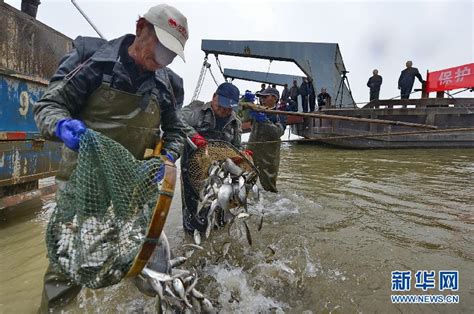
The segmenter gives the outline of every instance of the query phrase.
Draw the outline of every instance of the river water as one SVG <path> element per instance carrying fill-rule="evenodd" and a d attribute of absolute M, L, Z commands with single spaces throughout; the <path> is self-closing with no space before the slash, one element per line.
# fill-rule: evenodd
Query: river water
<path fill-rule="evenodd" d="M 197 288 L 209 296 L 224 312 L 363 313 L 474 312 L 474 150 L 341 150 L 317 146 L 283 144 L 278 194 L 264 193 L 260 202 L 249 207 L 254 214 L 249 223 L 254 245 L 249 246 L 245 238 L 232 241 L 228 256 L 218 259 L 204 252 L 196 253 L 182 268 L 196 268 L 201 278 Z M 0 296 L 0 313 L 34 313 L 39 305 L 44 271 L 47 264 L 44 245 L 44 231 L 48 215 L 54 206 L 54 196 L 49 196 L 3 211 L 0 226 L 1 277 Z M 64 310 L 70 313 L 97 313 L 154 312 L 154 299 L 142 295 L 131 283 L 125 281 L 115 286 L 96 291 L 83 289 L 76 301 Z M 397 305 L 391 303 L 391 271 L 412 271 L 412 290 L 400 294 L 458 294 L 460 299 L 459 304 L 441 305 Z M 459 290 L 439 292 L 436 274 L 436 288 L 424 292 L 414 287 L 416 270 L 459 270 Z M 184 235 L 181 228 L 180 197 L 177 192 L 165 230 L 176 254 L 183 254 L 182 244 L 193 241 Z M 217 232 L 204 246 L 210 250 L 209 241 L 217 253 L 227 234 Z M 264 212 L 263 228 L 257 232 L 258 215 Z"/>

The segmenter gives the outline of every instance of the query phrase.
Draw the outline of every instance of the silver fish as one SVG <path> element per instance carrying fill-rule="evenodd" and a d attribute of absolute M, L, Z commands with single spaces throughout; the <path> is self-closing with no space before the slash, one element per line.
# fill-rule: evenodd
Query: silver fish
<path fill-rule="evenodd" d="M 146 276 L 157 280 L 160 282 L 164 282 L 173 280 L 173 278 L 169 275 L 167 274 L 154 271 L 146 267 L 144 269 L 143 267 L 142 273 Z"/>
<path fill-rule="evenodd" d="M 224 163 L 223 166 L 225 170 L 234 176 L 241 176 L 244 171 L 238 166 L 229 158 L 227 158 Z"/>
<path fill-rule="evenodd" d="M 188 243 L 190 244 L 183 244 L 182 247 L 189 247 L 200 250 L 204 250 L 205 249 L 201 246 L 196 244 Z"/>
<path fill-rule="evenodd" d="M 194 231 L 194 240 L 197 245 L 200 245 L 201 241 L 201 237 L 200 233 L 196 228 Z"/>
<path fill-rule="evenodd" d="M 246 205 L 247 201 L 246 203 L 247 197 L 247 193 L 245 185 L 242 185 L 239 189 L 238 193 L 238 197 L 240 204 L 245 205 Z"/>
<path fill-rule="evenodd" d="M 223 244 L 222 251 L 222 257 L 225 257 L 228 253 L 230 246 L 231 243 L 230 242 L 226 242 Z"/>
<path fill-rule="evenodd" d="M 220 187 L 218 195 L 218 199 L 220 207 L 224 210 L 228 210 L 227 209 L 229 205 L 229 202 L 232 197 L 233 191 L 232 186 L 229 184 L 224 184 Z"/>
<path fill-rule="evenodd" d="M 212 220 L 212 216 L 209 215 L 207 219 L 207 226 L 205 231 L 205 235 L 206 239 L 209 238 L 211 230 L 212 230 L 213 225 Z"/>
<path fill-rule="evenodd" d="M 223 184 L 232 184 L 232 178 L 230 172 L 225 179 L 224 178 Z"/>
<path fill-rule="evenodd" d="M 202 312 L 205 313 L 213 313 L 215 312 L 212 304 L 208 299 L 204 298 L 205 299 L 201 300 L 201 304 Z"/>
<path fill-rule="evenodd" d="M 196 299 L 201 300 L 205 298 L 203 294 L 194 288 L 192 289 L 191 290 L 191 295 L 196 298 Z"/>
<path fill-rule="evenodd" d="M 211 217 L 214 212 L 219 205 L 219 203 L 218 199 L 216 199 L 212 201 L 209 212 L 208 213 L 208 217 Z"/>
<path fill-rule="evenodd" d="M 250 215 L 247 213 L 241 213 L 237 215 L 238 220 L 239 219 L 248 218 Z"/>
<path fill-rule="evenodd" d="M 263 227 L 264 213 L 262 212 L 261 218 L 258 226 L 257 231 L 260 231 L 262 228 Z"/>
<path fill-rule="evenodd" d="M 250 231 L 246 221 L 244 221 L 244 225 L 245 227 L 247 240 L 250 246 L 252 245 L 252 239 Z"/>
<path fill-rule="evenodd" d="M 185 257 L 188 258 L 189 258 L 193 255 L 194 251 L 195 250 L 189 250 L 191 251 L 186 251 L 185 253 Z"/>
<path fill-rule="evenodd" d="M 245 178 L 242 176 L 240 176 L 239 179 L 239 188 L 241 189 L 245 184 Z"/>
<path fill-rule="evenodd" d="M 181 279 L 177 278 L 173 280 L 173 288 L 178 295 L 190 309 L 192 306 L 189 302 L 186 297 L 186 291 L 182 282 Z"/>
<path fill-rule="evenodd" d="M 194 277 L 194 279 L 186 289 L 185 291 L 187 295 L 188 294 L 189 294 L 194 287 L 195 287 L 198 281 L 198 277 L 196 277 L 198 276 Z"/>
<path fill-rule="evenodd" d="M 177 257 L 171 260 L 170 259 L 170 264 L 172 268 L 177 267 L 178 267 L 187 261 L 187 258 L 185 257 L 180 257 L 182 256 L 178 257 Z"/>
<path fill-rule="evenodd" d="M 255 201 L 259 201 L 259 189 L 257 185 L 258 184 L 254 184 L 252 187 L 252 191 L 254 195 L 254 199 Z"/>

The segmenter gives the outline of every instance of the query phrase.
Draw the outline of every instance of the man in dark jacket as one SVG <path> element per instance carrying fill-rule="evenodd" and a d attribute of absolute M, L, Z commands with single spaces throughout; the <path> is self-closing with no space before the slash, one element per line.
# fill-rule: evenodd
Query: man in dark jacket
<path fill-rule="evenodd" d="M 382 83 L 382 77 L 378 74 L 378 70 L 374 68 L 373 72 L 373 76 L 368 79 L 367 85 L 370 89 L 370 101 L 379 99 L 380 88 Z"/>
<path fill-rule="evenodd" d="M 325 108 L 328 108 L 331 104 L 331 97 L 328 92 L 327 94 L 326 88 L 321 88 L 321 90 L 320 95 L 319 93 L 317 97 L 318 101 L 318 105 L 320 111 L 321 110 Z"/>
<path fill-rule="evenodd" d="M 281 99 L 283 99 L 284 102 L 288 102 L 288 100 L 290 97 L 290 91 L 288 87 L 288 84 L 284 84 L 284 90 L 283 88 Z"/>
<path fill-rule="evenodd" d="M 239 98 L 239 91 L 237 87 L 230 83 L 225 82 L 219 85 L 210 102 L 204 103 L 200 101 L 195 101 L 182 109 L 181 113 L 183 121 L 188 124 L 191 128 L 188 134 L 193 142 L 198 147 L 202 147 L 206 146 L 208 140 L 221 140 L 229 143 L 241 150 L 241 122 L 235 112 L 238 108 Z M 196 215 L 199 199 L 199 195 L 192 187 L 189 176 L 189 159 L 193 150 L 189 144 L 185 144 L 183 155 L 181 159 L 182 216 L 183 222 L 183 227 L 187 232 L 191 233 L 196 229 L 201 232 L 205 232 L 207 225 L 207 210 L 203 211 Z M 242 153 L 251 154 L 250 150 Z"/>
<path fill-rule="evenodd" d="M 153 149 L 160 138 L 160 125 L 163 132 L 164 147 L 161 153 L 163 158 L 173 162 L 181 155 L 185 139 L 187 128 L 178 115 L 176 97 L 182 98 L 182 79 L 165 67 L 178 55 L 184 60 L 184 46 L 188 38 L 187 20 L 176 8 L 164 4 L 152 7 L 136 24 L 136 35 L 127 35 L 108 42 L 102 39 L 78 37 L 74 42 L 74 48 L 63 58 L 44 95 L 34 106 L 35 120 L 40 131 L 48 139 L 64 142 L 58 173 L 56 179 L 59 195 L 65 191 L 71 174 L 77 163 L 80 136 L 89 128 L 96 130 L 118 142 L 126 148 L 138 159 L 143 159 L 145 150 L 149 147 Z M 81 287 L 58 272 L 50 265 L 45 275 L 41 312 L 69 303 L 79 292 Z"/>
<path fill-rule="evenodd" d="M 310 78 L 308 78 L 308 90 L 309 108 L 310 112 L 314 112 L 315 111 L 316 97 L 315 91 L 314 89 L 313 80 Z"/>
<path fill-rule="evenodd" d="M 292 108 L 296 108 L 295 112 L 296 111 L 298 111 L 298 95 L 300 95 L 300 94 L 296 79 L 295 81 L 294 79 L 292 87 L 290 89 L 290 97 L 291 101 L 289 101 L 289 103 Z"/>
<path fill-rule="evenodd" d="M 412 61 L 407 61 L 406 64 L 406 69 L 402 71 L 398 81 L 398 89 L 400 89 L 401 93 L 401 99 L 409 99 L 413 86 L 415 78 L 416 77 L 421 82 L 419 83 L 423 83 L 424 81 L 422 77 L 417 68 L 412 67 Z"/>
<path fill-rule="evenodd" d="M 309 90 L 309 86 L 307 78 L 303 78 L 303 81 L 301 85 L 300 86 L 299 91 L 302 98 L 302 108 L 303 112 L 308 112 L 308 102 Z"/>
<path fill-rule="evenodd" d="M 277 193 L 276 183 L 279 169 L 280 157 L 280 137 L 284 134 L 286 126 L 286 116 L 274 114 L 267 114 L 260 112 L 250 111 L 250 115 L 252 120 L 252 127 L 249 139 L 248 149 L 254 152 L 253 157 L 253 161 L 259 172 L 260 183 L 265 190 Z M 268 109 L 275 110 L 279 99 L 279 93 L 277 89 L 271 87 L 256 95 L 260 98 L 260 104 Z M 266 141 L 270 143 L 261 143 Z M 250 143 L 258 142 L 254 144 Z"/>

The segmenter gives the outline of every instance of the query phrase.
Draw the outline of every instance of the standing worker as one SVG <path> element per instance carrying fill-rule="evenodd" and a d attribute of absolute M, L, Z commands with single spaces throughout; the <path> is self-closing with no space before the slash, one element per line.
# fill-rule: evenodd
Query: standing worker
<path fill-rule="evenodd" d="M 413 86 L 415 78 L 416 76 L 423 85 L 424 81 L 422 77 L 417 68 L 412 67 L 412 61 L 407 61 L 406 63 L 406 67 L 407 68 L 402 71 L 398 81 L 398 89 L 400 89 L 401 93 L 401 99 L 409 99 Z"/>
<path fill-rule="evenodd" d="M 373 72 L 373 76 L 368 79 L 367 85 L 370 89 L 370 101 L 379 99 L 380 88 L 382 83 L 382 77 L 378 74 L 378 70 L 374 68 Z"/>
<path fill-rule="evenodd" d="M 128 34 L 110 41 L 96 38 L 79 37 L 73 42 L 74 48 L 63 58 L 44 95 L 34 106 L 35 121 L 42 134 L 48 139 L 59 140 L 64 143 L 57 178 L 58 194 L 64 193 L 71 174 L 76 167 L 80 137 L 88 128 L 98 131 L 123 145 L 138 159 L 144 159 L 145 148 L 154 148 L 160 136 L 160 123 L 164 142 L 162 158 L 173 162 L 179 157 L 183 147 L 186 134 L 186 128 L 177 113 L 175 95 L 182 95 L 182 80 L 167 67 L 178 54 L 184 61 L 184 47 L 188 37 L 187 19 L 175 8 L 164 3 L 150 8 L 148 12 L 136 22 L 136 35 Z M 45 275 L 41 312 L 45 312 L 68 303 L 79 293 L 81 286 L 59 273 L 50 265 Z M 157 174 L 163 176 L 164 165 Z"/>
<path fill-rule="evenodd" d="M 290 96 L 291 102 L 290 106 L 294 108 L 296 108 L 297 109 L 292 111 L 298 111 L 298 95 L 300 95 L 300 94 L 296 79 L 295 81 L 294 79 L 292 87 L 290 89 Z"/>
<path fill-rule="evenodd" d="M 308 78 L 308 90 L 309 106 L 309 110 L 310 112 L 314 112 L 315 110 L 316 100 L 316 96 L 315 92 L 312 78 Z"/>
<path fill-rule="evenodd" d="M 198 147 L 202 147 L 206 146 L 209 140 L 221 140 L 229 143 L 241 150 L 241 122 L 235 112 L 239 107 L 239 91 L 237 87 L 230 83 L 226 82 L 221 84 L 213 95 L 212 100 L 206 103 L 197 100 L 182 109 L 181 113 L 183 121 L 192 128 L 188 134 L 194 144 Z M 192 152 L 191 146 L 186 143 L 181 161 L 182 214 L 183 222 L 183 227 L 187 232 L 191 233 L 196 229 L 201 232 L 205 232 L 207 225 L 207 212 L 202 211 L 197 215 L 197 209 L 199 200 L 199 196 L 192 187 L 189 177 L 189 159 Z M 254 95 L 247 91 L 244 98 L 248 95 Z M 253 154 L 248 150 L 242 153 Z"/>
<path fill-rule="evenodd" d="M 281 142 L 280 138 L 284 133 L 286 126 L 286 117 L 281 115 L 273 114 L 266 114 L 262 112 L 250 111 L 250 115 L 252 120 L 252 127 L 249 139 L 248 149 L 254 152 L 253 159 L 255 165 L 259 171 L 260 183 L 265 190 L 277 193 L 276 181 L 278 175 L 280 159 L 280 148 Z M 275 110 L 279 99 L 279 94 L 278 90 L 270 87 L 256 96 L 260 97 L 260 104 L 268 109 Z M 272 143 L 263 143 L 267 141 Z M 253 145 L 252 142 L 258 142 Z"/>
<path fill-rule="evenodd" d="M 308 103 L 309 89 L 309 85 L 308 80 L 306 77 L 302 79 L 304 80 L 300 86 L 299 91 L 302 98 L 302 108 L 303 112 L 308 112 Z"/>

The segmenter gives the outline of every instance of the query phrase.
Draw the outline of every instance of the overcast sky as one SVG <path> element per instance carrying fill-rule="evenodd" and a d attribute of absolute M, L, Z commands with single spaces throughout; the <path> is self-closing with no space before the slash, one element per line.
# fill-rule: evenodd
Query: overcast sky
<path fill-rule="evenodd" d="M 375 67 L 383 79 L 380 98 L 390 98 L 398 95 L 397 80 L 407 60 L 412 60 L 424 78 L 427 72 L 474 62 L 474 1 L 381 1 L 266 1 L 262 0 L 214 1 L 172 1 L 166 2 L 176 7 L 187 17 L 190 37 L 185 49 L 187 63 L 177 57 L 170 67 L 184 78 L 185 86 L 185 105 L 189 102 L 196 86 L 204 55 L 200 48 L 202 39 L 292 41 L 338 43 L 346 68 L 350 71 L 348 75 L 355 102 L 368 101 L 368 89 L 366 83 Z M 119 37 L 126 33 L 134 33 L 136 19 L 159 1 L 120 1 L 104 0 L 94 1 L 76 0 L 108 39 Z M 68 0 L 42 0 L 38 10 L 37 19 L 72 38 L 78 36 L 98 36 Z M 220 58 L 223 67 L 267 72 L 269 61 L 222 56 Z M 272 62 L 270 72 L 302 75 L 301 71 L 293 64 L 282 62 Z M 210 100 L 216 86 L 208 75 L 199 99 Z M 233 81 L 243 93 L 246 89 L 257 90 L 260 84 L 237 80 Z M 212 55 L 210 59 L 214 73 L 219 82 L 223 81 Z M 4 1 L 18 8 L 21 1 Z M 474 97 L 474 93 L 464 92 L 463 97 Z M 420 98 L 419 93 L 413 98 Z M 415 88 L 420 86 L 416 81 Z"/>

